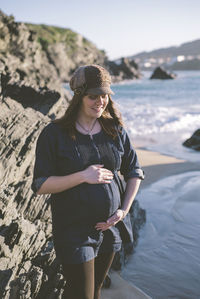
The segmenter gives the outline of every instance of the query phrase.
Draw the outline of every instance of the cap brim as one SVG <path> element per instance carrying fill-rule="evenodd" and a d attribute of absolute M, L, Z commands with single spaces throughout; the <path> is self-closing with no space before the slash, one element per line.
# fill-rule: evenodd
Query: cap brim
<path fill-rule="evenodd" d="M 110 94 L 114 95 L 114 92 L 108 87 L 99 87 L 97 88 L 93 88 L 86 90 L 86 93 L 89 94 L 99 95 L 106 94 Z"/>

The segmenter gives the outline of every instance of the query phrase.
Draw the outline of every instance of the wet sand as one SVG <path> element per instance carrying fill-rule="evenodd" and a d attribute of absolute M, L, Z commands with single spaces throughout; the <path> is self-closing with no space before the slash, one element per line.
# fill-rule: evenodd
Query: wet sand
<path fill-rule="evenodd" d="M 122 278 L 118 272 L 113 271 L 112 273 L 111 271 L 111 277 L 112 283 L 110 288 L 108 289 L 104 289 L 102 290 L 101 299 L 151 299 L 151 297 L 147 296 L 145 293 L 135 286 L 126 281 Z"/>
<path fill-rule="evenodd" d="M 172 157 L 170 156 L 160 154 L 156 152 L 145 150 L 141 148 L 136 148 L 136 149 L 140 164 L 145 172 L 145 180 L 141 183 L 141 187 L 139 188 L 143 188 L 152 183 L 157 181 L 158 180 L 169 176 L 178 174 L 190 171 L 199 171 L 200 169 L 200 161 L 199 163 L 195 162 L 190 162 Z"/>

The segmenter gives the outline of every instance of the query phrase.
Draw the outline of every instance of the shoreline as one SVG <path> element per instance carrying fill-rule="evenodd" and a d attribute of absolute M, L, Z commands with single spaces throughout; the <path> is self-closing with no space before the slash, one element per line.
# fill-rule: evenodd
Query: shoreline
<path fill-rule="evenodd" d="M 192 162 L 185 160 L 166 155 L 156 152 L 148 150 L 138 147 L 136 147 L 136 150 L 140 164 L 145 173 L 145 177 L 144 181 L 142 181 L 140 188 L 143 188 L 159 180 L 172 175 L 178 175 L 178 174 L 187 172 L 192 171 L 199 171 L 200 167 L 200 162 Z"/>
<path fill-rule="evenodd" d="M 145 180 L 141 182 L 140 190 L 157 181 L 166 177 L 192 171 L 199 171 L 200 167 L 200 163 L 194 162 L 190 162 L 170 156 L 162 154 L 139 147 L 135 147 L 137 153 L 140 164 L 145 173 Z M 112 299 L 116 298 L 131 299 L 150 299 L 151 297 L 146 294 L 136 286 L 129 282 L 124 280 L 121 276 L 119 272 L 111 271 L 111 287 L 108 289 L 102 289 L 101 299 Z"/>

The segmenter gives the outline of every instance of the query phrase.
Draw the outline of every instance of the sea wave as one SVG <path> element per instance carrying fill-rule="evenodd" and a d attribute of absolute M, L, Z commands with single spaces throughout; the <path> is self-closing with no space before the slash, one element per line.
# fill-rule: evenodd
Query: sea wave
<path fill-rule="evenodd" d="M 176 107 L 168 107 L 160 106 L 156 107 L 151 105 L 139 105 L 131 107 L 129 104 L 127 108 L 126 105 L 120 105 L 120 110 L 121 110 L 127 126 L 130 130 L 135 136 L 140 135 L 146 135 L 154 133 L 167 132 L 175 132 L 180 133 L 180 131 L 191 133 L 191 132 L 199 127 L 200 123 L 200 105 L 199 108 L 199 112 L 195 111 L 197 107 L 190 107 L 190 111 Z"/>
<path fill-rule="evenodd" d="M 134 140 L 142 142 L 143 146 L 165 154 L 169 154 L 178 158 L 182 158 L 187 160 L 194 161 L 199 160 L 199 153 L 193 151 L 182 146 L 183 141 L 190 137 L 194 131 L 200 128 L 200 86 L 199 84 L 200 72 L 179 72 L 177 80 L 168 80 L 164 82 L 161 80 L 150 80 L 146 77 L 137 81 L 138 83 L 134 81 L 126 82 L 114 86 L 115 100 L 123 116 L 127 129 Z"/>

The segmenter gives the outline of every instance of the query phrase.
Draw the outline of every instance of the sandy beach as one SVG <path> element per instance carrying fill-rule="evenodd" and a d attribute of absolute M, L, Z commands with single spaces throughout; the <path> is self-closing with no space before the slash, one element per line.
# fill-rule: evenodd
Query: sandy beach
<path fill-rule="evenodd" d="M 143 188 L 150 184 L 155 182 L 158 180 L 169 176 L 178 174 L 190 171 L 199 171 L 200 167 L 200 163 L 194 162 L 190 162 L 172 157 L 172 156 L 163 155 L 159 153 L 151 151 L 146 150 L 141 148 L 136 148 L 137 153 L 140 163 L 142 167 L 145 172 L 145 180 L 141 182 L 141 187 L 139 188 Z"/>
<path fill-rule="evenodd" d="M 145 180 L 141 184 L 140 190 L 157 181 L 160 179 L 173 175 L 179 174 L 191 171 L 199 171 L 200 167 L 200 163 L 189 162 L 169 156 L 160 154 L 156 152 L 146 150 L 142 148 L 136 148 L 137 154 L 141 165 L 146 174 Z M 103 289 L 101 299 L 110 299 L 114 298 L 123 299 L 140 299 L 151 298 L 135 286 L 126 281 L 122 278 L 118 272 L 111 272 L 111 279 L 112 283 L 110 289 Z"/>

